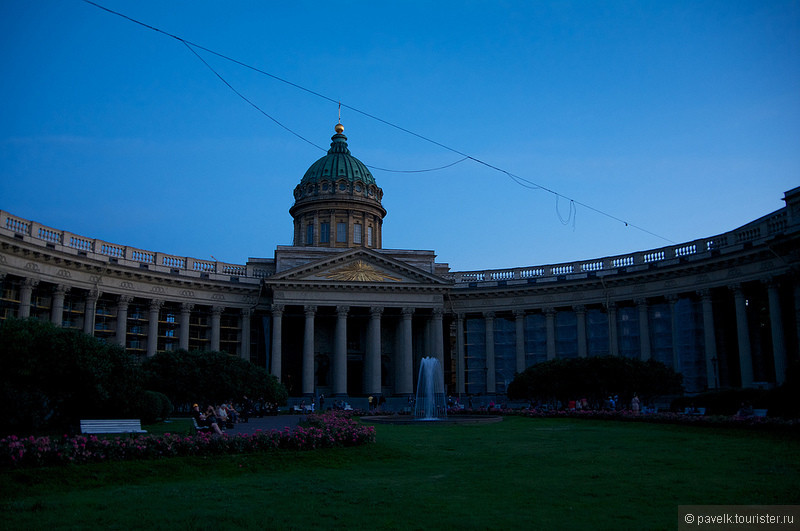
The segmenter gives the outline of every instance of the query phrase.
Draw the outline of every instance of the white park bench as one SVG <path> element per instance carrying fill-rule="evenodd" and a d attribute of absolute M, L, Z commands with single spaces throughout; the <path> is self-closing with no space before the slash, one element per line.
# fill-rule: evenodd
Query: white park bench
<path fill-rule="evenodd" d="M 138 419 L 112 419 L 106 420 L 91 419 L 80 421 L 81 432 L 85 434 L 125 433 L 147 433 L 141 427 L 141 421 Z"/>

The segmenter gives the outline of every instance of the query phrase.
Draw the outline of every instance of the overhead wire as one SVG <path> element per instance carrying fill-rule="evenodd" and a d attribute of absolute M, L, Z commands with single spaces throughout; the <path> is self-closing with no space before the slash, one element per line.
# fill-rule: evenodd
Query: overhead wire
<path fill-rule="evenodd" d="M 608 218 L 645 233 L 673 244 L 674 241 L 644 228 L 534 182 L 513 174 L 506 170 L 394 123 L 303 86 L 183 38 L 108 8 L 90 0 L 82 0 L 86 3 L 141 26 L 179 41 L 185 45 L 235 93 L 274 122 L 294 135 L 317 148 L 324 149 L 290 129 L 265 112 L 235 89 L 220 75 L 197 53 L 195 49 L 201 50 L 317 97 L 345 108 L 393 128 L 459 155 L 463 158 L 446 166 L 422 170 L 386 170 L 376 167 L 377 170 L 410 173 L 432 171 L 449 167 L 464 161 L 469 160 L 506 175 L 513 181 L 524 187 L 532 189 L 540 189 L 553 195 L 570 201 L 572 211 L 576 204 Z"/>

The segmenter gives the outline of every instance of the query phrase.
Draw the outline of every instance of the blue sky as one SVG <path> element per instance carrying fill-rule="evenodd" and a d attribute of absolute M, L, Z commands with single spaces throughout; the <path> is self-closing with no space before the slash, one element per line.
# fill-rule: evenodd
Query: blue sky
<path fill-rule="evenodd" d="M 493 168 L 469 159 L 439 171 L 412 173 L 372 171 L 385 196 L 384 248 L 436 250 L 439 259 L 458 271 L 568 262 L 644 250 L 726 232 L 782 207 L 783 192 L 800 185 L 800 1 L 559 1 L 249 2 L 100 0 L 108 8 L 325 96 L 320 97 L 203 51 L 196 51 L 236 90 L 297 135 L 328 149 L 340 101 L 351 152 L 368 166 L 401 170 L 437 168 L 463 159 L 462 153 L 526 180 L 525 187 Z M 242 264 L 250 257 L 272 257 L 276 246 L 292 244 L 291 193 L 308 167 L 325 152 L 284 130 L 225 86 L 182 42 L 77 0 L 1 0 L 0 9 L 0 209 L 61 230 L 153 251 Z M 429 142 L 384 122 L 437 142 Z"/>

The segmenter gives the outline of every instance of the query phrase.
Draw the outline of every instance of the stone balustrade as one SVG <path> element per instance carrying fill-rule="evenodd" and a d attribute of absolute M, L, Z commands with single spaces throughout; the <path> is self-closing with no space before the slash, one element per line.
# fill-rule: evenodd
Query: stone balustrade
<path fill-rule="evenodd" d="M 217 280 L 229 280 L 240 277 L 248 278 L 246 265 L 230 264 L 184 257 L 126 246 L 74 234 L 66 231 L 62 231 L 30 221 L 0 210 L 0 232 L 17 239 L 70 254 L 106 261 L 122 265 L 166 273 L 194 276 L 206 275 Z M 257 283 L 258 279 L 253 274 L 252 283 Z"/>
<path fill-rule="evenodd" d="M 782 209 L 727 233 L 665 247 L 622 255 L 567 263 L 474 271 L 462 271 L 448 273 L 456 287 L 471 287 L 479 283 L 557 281 L 609 275 L 707 258 L 719 253 L 734 251 L 745 245 L 785 232 L 789 227 L 786 209 Z M 269 276 L 269 272 L 259 268 L 248 269 L 246 265 L 194 259 L 139 249 L 85 237 L 62 231 L 0 211 L 0 230 L 16 238 L 67 252 L 132 266 L 177 274 L 200 275 L 219 275 L 218 280 L 249 279 L 254 283 Z"/>

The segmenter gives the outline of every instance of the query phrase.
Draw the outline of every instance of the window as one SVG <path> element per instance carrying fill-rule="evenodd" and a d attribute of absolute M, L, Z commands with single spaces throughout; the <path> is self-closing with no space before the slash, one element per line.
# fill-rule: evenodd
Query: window
<path fill-rule="evenodd" d="M 343 222 L 337 222 L 337 230 L 336 241 L 339 243 L 347 243 L 347 224 Z"/>
<path fill-rule="evenodd" d="M 330 223 L 324 222 L 320 224 L 320 243 L 329 243 L 330 239 Z"/>
<path fill-rule="evenodd" d="M 367 245 L 371 247 L 373 247 L 374 246 L 373 241 L 373 227 L 368 225 L 367 230 Z"/>
<path fill-rule="evenodd" d="M 362 240 L 362 225 L 360 224 L 354 224 L 354 232 L 353 237 L 354 243 L 359 244 L 361 244 Z"/>
<path fill-rule="evenodd" d="M 306 244 L 309 245 L 313 245 L 313 235 L 314 237 L 313 225 L 309 225 L 307 226 L 306 237 Z"/>

